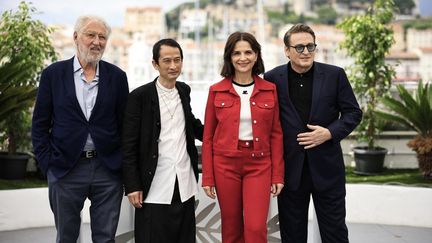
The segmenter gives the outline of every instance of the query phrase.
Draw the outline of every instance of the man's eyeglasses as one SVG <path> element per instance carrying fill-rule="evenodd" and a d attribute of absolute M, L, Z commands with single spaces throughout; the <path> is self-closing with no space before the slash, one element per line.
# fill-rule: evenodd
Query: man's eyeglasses
<path fill-rule="evenodd" d="M 300 44 L 295 46 L 288 46 L 293 48 L 295 49 L 297 53 L 303 53 L 305 47 L 307 48 L 308 52 L 314 52 L 316 48 L 317 45 L 314 43 L 310 43 L 306 45 L 304 45 Z"/>

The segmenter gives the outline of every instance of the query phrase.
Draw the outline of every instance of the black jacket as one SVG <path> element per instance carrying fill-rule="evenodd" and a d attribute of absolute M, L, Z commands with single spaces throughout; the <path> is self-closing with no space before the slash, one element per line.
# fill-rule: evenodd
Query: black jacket
<path fill-rule="evenodd" d="M 156 86 L 156 79 L 152 82 L 144 85 L 136 89 L 129 94 L 124 117 L 122 140 L 123 162 L 123 175 L 126 194 L 136 191 L 143 191 L 143 199 L 145 199 L 149 190 L 156 170 L 158 159 L 158 144 L 161 128 L 159 102 Z M 190 94 L 191 90 L 189 86 L 182 82 L 176 82 L 176 86 L 181 100 L 185 118 L 187 149 L 196 178 L 198 181 L 198 154 L 195 145 L 195 138 L 202 140 L 203 126 L 200 120 L 195 118 L 192 112 L 190 104 Z"/>
<path fill-rule="evenodd" d="M 316 189 L 320 191 L 325 191 L 332 187 L 345 188 L 345 173 L 343 156 L 340 141 L 350 134 L 359 123 L 362 117 L 362 113 L 346 75 L 344 70 L 338 67 L 314 61 L 312 101 L 308 124 L 321 126 L 329 129 L 332 139 L 323 143 L 316 147 L 305 150 L 304 146 L 298 145 L 297 136 L 300 133 L 310 131 L 305 128 L 304 122 L 301 118 L 289 96 L 288 64 L 281 65 L 269 71 L 264 74 L 264 79 L 276 84 L 279 99 L 281 124 L 283 132 L 284 142 L 285 176 L 285 185 L 284 190 L 297 190 L 300 184 L 305 156 L 307 156 L 310 173 L 313 182 Z"/>

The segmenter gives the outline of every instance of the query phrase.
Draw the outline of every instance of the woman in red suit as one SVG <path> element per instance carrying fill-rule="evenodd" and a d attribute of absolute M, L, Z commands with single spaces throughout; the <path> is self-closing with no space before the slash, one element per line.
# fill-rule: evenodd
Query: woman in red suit
<path fill-rule="evenodd" d="M 253 35 L 243 32 L 235 32 L 228 37 L 224 52 L 224 62 L 221 74 L 224 79 L 210 87 L 206 110 L 202 150 L 203 172 L 203 180 L 202 185 L 207 195 L 214 199 L 217 194 L 221 211 L 222 225 L 222 242 L 227 243 L 262 243 L 267 242 L 267 218 L 269 206 L 270 194 L 277 196 L 283 187 L 284 177 L 283 147 L 282 134 L 279 118 L 279 109 L 275 85 L 257 76 L 265 71 L 261 55 L 261 47 Z"/>

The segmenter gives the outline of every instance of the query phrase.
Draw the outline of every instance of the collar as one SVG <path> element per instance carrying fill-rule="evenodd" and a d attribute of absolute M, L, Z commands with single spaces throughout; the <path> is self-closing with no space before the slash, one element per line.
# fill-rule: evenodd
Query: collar
<path fill-rule="evenodd" d="M 161 78 L 157 77 L 155 83 L 156 87 L 166 92 L 170 92 L 174 91 L 175 88 L 176 90 L 176 85 L 171 89 L 165 87 L 161 84 L 160 79 Z M 177 82 L 176 80 L 176 82 L 175 85 Z"/>
<path fill-rule="evenodd" d="M 311 77 L 314 71 L 315 63 L 313 62 L 312 66 L 309 70 L 304 73 L 299 73 L 294 70 L 291 65 L 291 62 L 289 62 L 288 65 L 288 71 L 289 75 L 294 75 L 296 77 Z"/>
<path fill-rule="evenodd" d="M 81 64 L 80 64 L 78 59 L 77 56 L 74 56 L 73 61 L 73 69 L 74 73 L 78 72 L 83 73 L 83 70 Z M 99 76 L 99 63 L 98 61 L 96 68 L 96 73 L 95 78 L 98 78 Z"/>
<path fill-rule="evenodd" d="M 226 77 L 218 83 L 217 83 L 213 85 L 213 89 L 216 91 L 229 91 L 233 89 L 232 78 L 233 77 Z M 254 84 L 256 89 L 261 90 L 273 90 L 272 84 L 267 81 L 266 81 L 257 75 L 253 75 Z"/>
<path fill-rule="evenodd" d="M 235 86 L 242 87 L 249 87 L 254 85 L 255 81 L 253 79 L 251 83 L 245 84 L 238 83 L 234 80 L 232 80 L 232 82 Z"/>

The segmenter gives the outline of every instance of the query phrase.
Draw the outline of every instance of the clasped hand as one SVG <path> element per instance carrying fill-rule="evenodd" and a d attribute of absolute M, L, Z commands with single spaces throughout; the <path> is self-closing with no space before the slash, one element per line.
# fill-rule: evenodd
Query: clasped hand
<path fill-rule="evenodd" d="M 297 140 L 299 143 L 299 145 L 305 146 L 304 149 L 309 149 L 317 146 L 332 138 L 330 131 L 326 128 L 316 125 L 309 125 L 308 123 L 307 127 L 312 131 L 309 132 L 301 133 L 297 135 Z"/>

